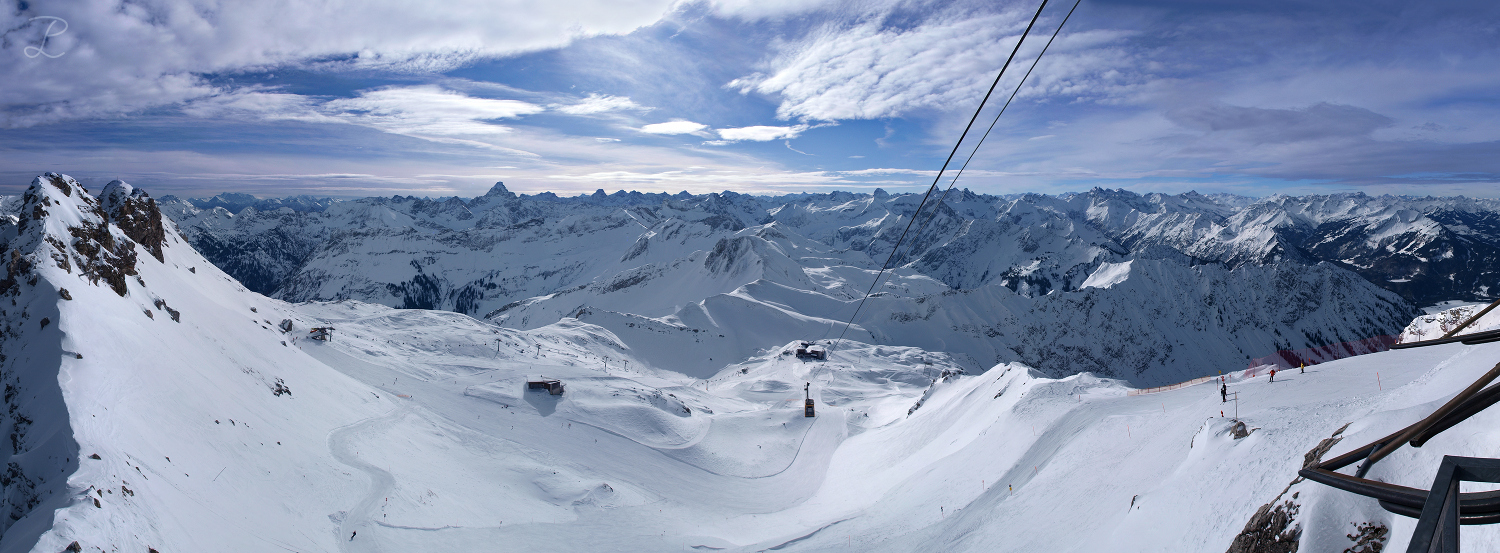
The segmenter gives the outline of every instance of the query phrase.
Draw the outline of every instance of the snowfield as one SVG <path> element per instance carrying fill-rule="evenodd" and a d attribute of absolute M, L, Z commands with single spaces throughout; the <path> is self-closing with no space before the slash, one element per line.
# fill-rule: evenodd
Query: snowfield
<path fill-rule="evenodd" d="M 1226 375 L 1237 402 L 1221 403 L 1216 383 L 1136 396 L 1125 382 L 1084 373 L 1055 379 L 1017 362 L 982 367 L 940 350 L 855 341 L 838 344 L 828 361 L 798 359 L 779 314 L 735 330 L 734 349 L 713 344 L 686 351 L 648 335 L 681 331 L 655 318 L 594 325 L 588 313 L 523 330 L 447 311 L 400 309 L 357 301 L 290 303 L 252 293 L 196 253 L 170 224 L 158 235 L 108 222 L 128 219 L 117 201 L 107 210 L 68 177 L 38 177 L 7 236 L 3 350 L 5 472 L 0 552 L 115 551 L 658 551 L 1216 551 L 1228 549 L 1263 504 L 1297 505 L 1286 535 L 1305 551 L 1342 551 L 1361 522 L 1390 527 L 1388 547 L 1405 547 L 1415 521 L 1388 514 L 1372 501 L 1296 478 L 1308 452 L 1330 436 L 1342 438 L 1324 456 L 1336 455 L 1418 420 L 1500 361 L 1500 344 L 1438 346 L 1353 357 L 1267 378 Z M 1415 449 L 1404 447 L 1374 467 L 1372 478 L 1426 489 L 1443 454 L 1500 457 L 1500 412 L 1492 408 Z M 1094 272 L 1099 287 L 1132 285 L 1139 263 Z M 1464 527 L 1465 548 L 1500 548 L 1496 527 Z M 527 377 L 544 375 L 566 384 L 561 396 L 526 389 Z M 817 417 L 803 417 L 803 385 L 816 402 Z M 1230 432 L 1236 408 L 1250 435 L 1238 439 Z M 729 330 L 721 309 L 707 304 L 700 312 Z M 311 327 L 334 327 L 328 342 L 309 339 Z M 147 252 L 160 239 L 162 260 Z"/>

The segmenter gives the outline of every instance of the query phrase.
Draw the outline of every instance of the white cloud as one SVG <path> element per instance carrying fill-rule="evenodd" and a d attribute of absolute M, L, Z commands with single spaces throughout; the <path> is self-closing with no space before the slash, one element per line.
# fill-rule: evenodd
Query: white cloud
<path fill-rule="evenodd" d="M 733 141 L 769 141 L 773 140 L 795 138 L 808 129 L 809 125 L 798 125 L 794 126 L 753 126 L 737 128 L 719 129 L 717 132 L 722 139 Z"/>
<path fill-rule="evenodd" d="M 778 117 L 814 120 L 869 119 L 900 116 L 916 109 L 950 110 L 955 106 L 973 106 L 984 93 L 1014 46 L 1032 13 L 1016 10 L 979 16 L 969 12 L 937 15 L 914 27 L 888 26 L 877 16 L 850 27 L 831 26 L 803 41 L 787 45 L 781 56 L 769 62 L 770 72 L 753 74 L 730 81 L 726 88 L 780 97 Z M 1105 30 L 1069 34 L 1053 45 L 1028 90 L 1077 97 L 1096 93 L 1107 86 L 1129 85 L 1128 63 L 1122 49 L 1111 46 L 1128 34 Z M 1006 79 L 1012 87 L 1045 41 L 1045 31 L 1035 31 L 1022 50 Z M 1037 29 L 1047 29 L 1046 18 Z"/>
<path fill-rule="evenodd" d="M 675 120 L 667 122 L 646 125 L 638 129 L 642 132 L 652 134 L 662 134 L 666 135 L 683 134 L 693 134 L 707 129 L 708 125 L 685 120 Z"/>
<path fill-rule="evenodd" d="M 321 105 L 320 110 L 333 116 L 354 123 L 373 127 L 398 134 L 451 136 L 456 135 L 484 135 L 510 132 L 510 128 L 490 122 L 497 119 L 510 119 L 543 111 L 543 107 L 522 101 L 471 97 L 460 93 L 445 90 L 433 85 L 409 87 L 391 87 L 362 92 L 358 97 L 333 100 Z"/>
<path fill-rule="evenodd" d="M 586 115 L 616 111 L 649 111 L 653 108 L 638 104 L 627 97 L 594 94 L 590 94 L 587 98 L 577 103 L 569 105 L 553 105 L 553 109 L 560 112 L 573 115 Z"/>
<path fill-rule="evenodd" d="M 493 139 L 513 132 L 512 128 L 494 122 L 501 119 L 511 119 L 544 111 L 543 106 L 515 100 L 475 97 L 433 85 L 391 87 L 362 91 L 357 97 L 328 100 L 262 89 L 245 89 L 193 100 L 184 104 L 183 113 L 194 117 L 209 118 L 216 117 L 270 121 L 293 121 L 352 124 L 433 142 L 494 150 L 526 157 L 536 157 L 535 153 L 498 145 Z"/>
<path fill-rule="evenodd" d="M 563 46 L 580 37 L 626 33 L 659 20 L 677 0 L 578 0 L 570 2 L 537 2 L 526 0 L 457 0 L 418 8 L 403 0 L 369 0 L 352 4 L 319 0 L 252 2 L 229 0 L 159 0 L 144 3 L 124 0 L 94 0 L 75 2 L 32 2 L 27 10 L 0 12 L 0 27 L 9 31 L 0 48 L 0 124 L 15 127 L 69 118 L 106 116 L 206 97 L 220 92 L 200 75 L 282 67 L 367 68 L 421 72 L 442 71 L 475 60 Z M 39 16 L 60 17 L 68 22 L 67 31 L 47 40 L 59 57 L 26 57 L 21 50 L 39 43 L 44 28 L 30 19 Z"/>

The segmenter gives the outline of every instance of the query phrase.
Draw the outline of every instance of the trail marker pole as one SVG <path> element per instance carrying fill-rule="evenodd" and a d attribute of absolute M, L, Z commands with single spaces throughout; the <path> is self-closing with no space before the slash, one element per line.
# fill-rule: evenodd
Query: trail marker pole
<path fill-rule="evenodd" d="M 1131 434 L 1130 427 L 1127 423 L 1127 438 L 1131 438 L 1132 437 Z"/>
<path fill-rule="evenodd" d="M 1378 387 L 1382 392 L 1383 390 L 1383 385 L 1381 382 L 1378 371 L 1376 372 L 1377 378 L 1377 383 Z"/>

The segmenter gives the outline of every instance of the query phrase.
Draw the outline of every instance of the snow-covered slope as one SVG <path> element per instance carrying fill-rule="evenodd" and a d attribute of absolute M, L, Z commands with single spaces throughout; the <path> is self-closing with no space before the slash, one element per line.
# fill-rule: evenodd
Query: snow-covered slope
<path fill-rule="evenodd" d="M 1055 380 L 1016 362 L 968 373 L 960 356 L 912 347 L 848 343 L 826 361 L 798 359 L 795 340 L 767 347 L 701 378 L 662 368 L 684 340 L 653 342 L 644 337 L 665 327 L 618 334 L 592 314 L 522 331 L 449 311 L 405 310 L 355 301 L 289 304 L 250 292 L 200 258 L 168 224 L 154 236 L 150 197 L 114 184 L 96 200 L 69 178 L 49 174 L 32 183 L 18 224 L 7 230 L 3 352 L 5 460 L 2 551 L 62 551 L 76 541 L 83 551 L 445 551 L 505 548 L 546 551 L 1039 551 L 1211 551 L 1227 549 L 1265 503 L 1293 511 L 1281 532 L 1307 551 L 1342 550 L 1356 524 L 1385 525 L 1393 548 L 1405 543 L 1413 523 L 1384 513 L 1371 501 L 1294 479 L 1308 451 L 1334 436 L 1333 456 L 1422 417 L 1500 359 L 1500 344 L 1393 351 L 1325 363 L 1275 381 L 1230 375 L 1239 404 L 1222 404 L 1210 385 L 1130 397 L 1125 383 L 1082 373 Z M 1424 487 L 1444 454 L 1493 455 L 1500 415 L 1489 411 L 1464 422 L 1418 449 L 1400 449 L 1370 474 L 1384 481 Z M 1140 259 L 1099 293 L 1171 275 Z M 562 396 L 526 390 L 528 374 L 559 378 L 567 387 Z M 1032 301 L 1001 286 L 922 297 L 1011 294 L 996 303 Z M 1464 528 L 1465 544 L 1500 544 L 1496 528 Z M 757 298 L 806 293 L 757 277 Z M 1236 440 L 1229 431 L 1236 406 L 1250 436 Z M 817 404 L 817 417 L 802 417 L 803 385 Z M 328 343 L 306 338 L 312 326 L 334 327 Z M 706 300 L 701 315 L 727 324 Z M 681 310 L 672 316 L 637 321 L 689 320 Z"/>
<path fill-rule="evenodd" d="M 29 188 L 20 223 L 8 233 L 8 306 L 0 307 L 9 330 L 3 345 L 8 441 L 2 550 L 62 551 L 73 540 L 103 549 L 213 550 L 304 549 L 327 539 L 326 515 L 344 507 L 339 500 L 363 486 L 325 447 L 329 431 L 390 409 L 348 377 L 313 361 L 266 321 L 301 316 L 244 289 L 197 254 L 171 229 L 157 236 L 125 232 L 117 224 L 130 221 L 132 204 L 155 203 L 131 190 L 108 186 L 101 204 L 70 178 L 48 173 Z"/>

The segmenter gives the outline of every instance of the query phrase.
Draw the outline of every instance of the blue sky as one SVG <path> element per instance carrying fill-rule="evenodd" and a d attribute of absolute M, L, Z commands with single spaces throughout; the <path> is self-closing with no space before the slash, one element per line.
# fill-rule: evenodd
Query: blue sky
<path fill-rule="evenodd" d="M 477 196 L 498 180 L 517 192 L 667 191 L 773 193 L 884 188 L 893 192 L 925 190 L 1038 4 L 1013 2 L 656 0 L 548 2 L 453 0 L 437 3 L 373 0 L 352 4 L 298 0 L 267 2 L 196 0 L 14 1 L 0 19 L 0 193 L 16 193 L 41 171 L 63 171 L 95 186 L 119 177 L 159 194 L 199 196 L 235 190 L 257 194 Z M 985 193 L 1078 191 L 1097 186 L 1148 192 L 1226 192 L 1253 195 L 1352 192 L 1500 197 L 1500 9 L 1492 2 L 1245 2 L 1084 0 L 958 184 Z M 988 122 L 1073 3 L 1050 3 L 981 121 Z"/>

